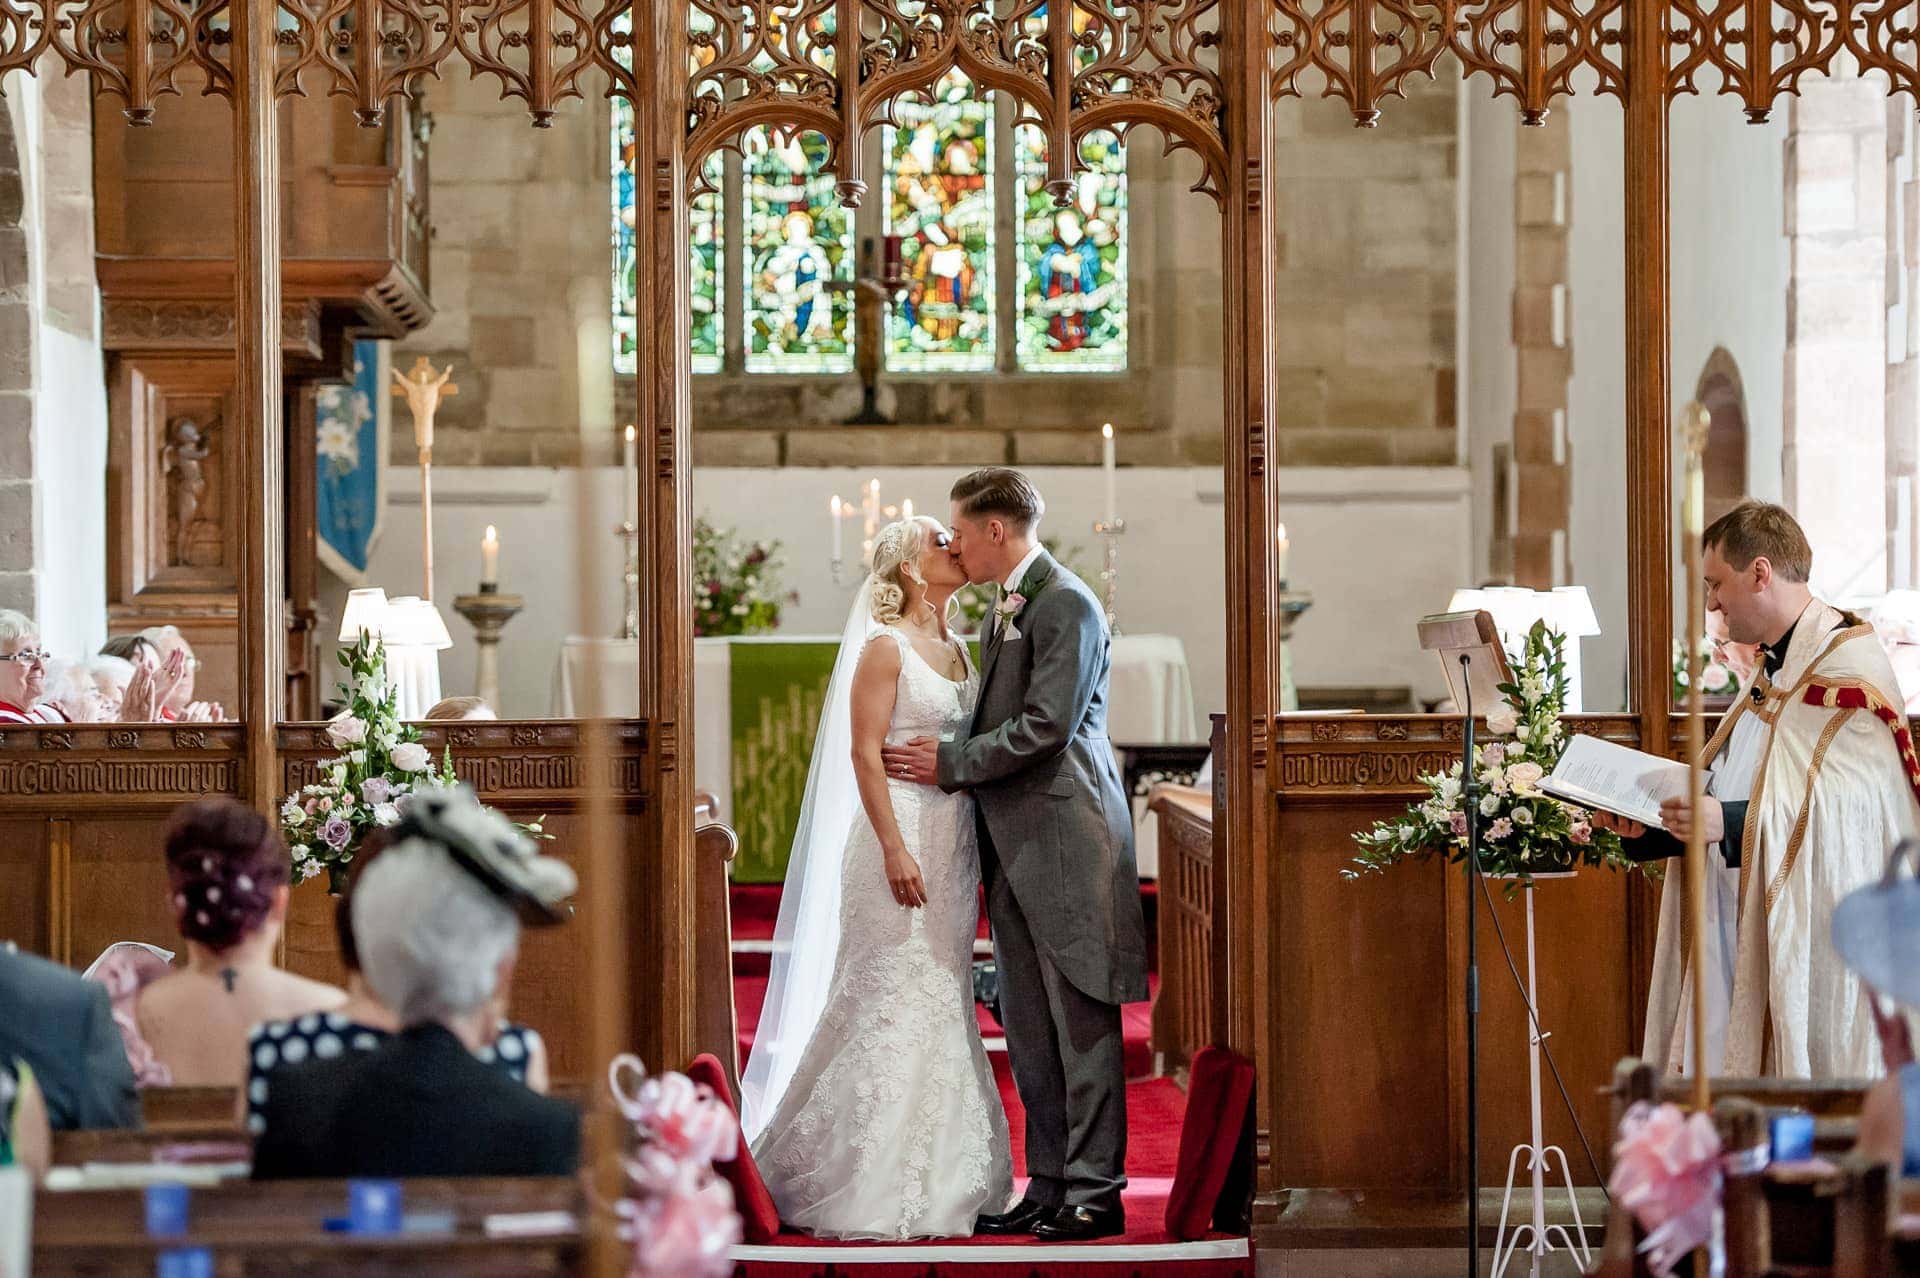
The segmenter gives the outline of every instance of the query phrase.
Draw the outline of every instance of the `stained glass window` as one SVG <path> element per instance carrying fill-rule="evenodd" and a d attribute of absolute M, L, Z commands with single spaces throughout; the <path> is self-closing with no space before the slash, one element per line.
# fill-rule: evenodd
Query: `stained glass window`
<path fill-rule="evenodd" d="M 908 288 L 889 320 L 888 367 L 901 371 L 990 371 L 994 364 L 994 269 L 993 108 L 962 73 L 954 70 L 924 96 L 901 100 L 894 108 L 899 127 L 885 130 L 888 189 L 886 231 L 902 237 L 901 256 Z"/>
<path fill-rule="evenodd" d="M 829 287 L 833 282 L 851 280 L 851 211 L 843 207 L 835 189 L 835 178 L 823 170 L 828 145 L 817 133 L 781 137 L 759 128 L 747 133 L 744 150 L 746 261 L 748 265 L 745 347 L 747 372 L 838 373 L 851 368 L 851 293 Z"/>
<path fill-rule="evenodd" d="M 1114 371 L 1126 368 L 1128 327 L 1126 260 L 1127 177 L 1125 152 L 1118 137 L 1106 131 L 1089 134 L 1081 143 L 1081 157 L 1089 167 L 1079 175 L 1072 203 L 1059 209 L 1045 188 L 1047 163 L 1046 137 L 1040 129 L 1028 127 L 1016 131 L 1014 142 L 1022 205 L 1018 249 L 1020 283 L 1017 356 L 1021 368 L 1036 371 Z"/>
<path fill-rule="evenodd" d="M 635 126 L 632 104 L 621 97 L 613 98 L 611 173 L 612 215 L 612 338 L 615 372 L 632 375 L 636 370 L 637 316 L 637 252 L 634 172 Z M 689 207 L 689 232 L 691 244 L 691 367 L 695 373 L 713 373 L 721 370 L 724 335 L 722 296 L 724 227 L 720 186 L 720 166 L 716 159 L 707 174 L 717 193 L 699 196 Z M 624 12 L 614 20 L 617 32 L 630 31 L 630 16 Z M 630 47 L 617 43 L 615 52 L 624 65 L 630 65 Z"/>

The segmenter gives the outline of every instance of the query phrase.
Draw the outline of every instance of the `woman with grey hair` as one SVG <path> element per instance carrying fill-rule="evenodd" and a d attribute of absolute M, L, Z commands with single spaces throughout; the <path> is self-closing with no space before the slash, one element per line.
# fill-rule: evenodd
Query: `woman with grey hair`
<path fill-rule="evenodd" d="M 48 655 L 42 645 L 37 624 L 23 613 L 10 609 L 0 609 L 0 723 L 46 724 L 66 722 L 66 716 L 56 707 L 46 702 L 49 678 Z"/>
<path fill-rule="evenodd" d="M 571 1104 L 536 1094 L 476 1057 L 498 1031 L 501 994 L 513 979 L 521 926 L 564 922 L 576 880 L 564 863 L 535 854 L 533 842 L 502 816 L 481 806 L 464 786 L 415 795 L 394 832 L 394 841 L 361 874 L 351 901 L 352 927 L 364 978 L 376 996 L 397 1015 L 403 1029 L 378 1048 L 313 1059 L 277 1071 L 259 1105 L 262 1126 L 252 1167 L 255 1178 L 560 1175 L 575 1172 L 579 1156 L 579 1113 Z"/>

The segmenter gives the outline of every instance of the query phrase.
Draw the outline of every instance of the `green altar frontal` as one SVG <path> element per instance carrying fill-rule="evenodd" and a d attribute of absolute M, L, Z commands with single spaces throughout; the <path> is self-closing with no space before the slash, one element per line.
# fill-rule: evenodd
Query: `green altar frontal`
<path fill-rule="evenodd" d="M 741 841 L 732 872 L 736 883 L 782 883 L 805 792 L 819 723 L 838 647 L 834 641 L 793 641 L 729 643 L 728 669 L 732 823 Z"/>

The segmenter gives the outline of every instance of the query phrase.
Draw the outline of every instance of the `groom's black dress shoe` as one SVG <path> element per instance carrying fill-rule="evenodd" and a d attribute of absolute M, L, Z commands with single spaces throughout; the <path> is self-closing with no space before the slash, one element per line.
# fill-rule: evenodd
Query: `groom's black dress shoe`
<path fill-rule="evenodd" d="M 1125 1221 L 1123 1208 L 1094 1209 L 1083 1206 L 1062 1206 L 1032 1227 L 1032 1233 L 1036 1239 L 1049 1242 L 1077 1242 L 1117 1236 L 1124 1233 Z"/>
<path fill-rule="evenodd" d="M 1036 1225 L 1052 1216 L 1057 1209 L 1023 1198 L 1015 1207 L 1005 1213 L 982 1215 L 975 1221 L 975 1234 L 992 1235 L 1023 1235 L 1032 1234 Z"/>

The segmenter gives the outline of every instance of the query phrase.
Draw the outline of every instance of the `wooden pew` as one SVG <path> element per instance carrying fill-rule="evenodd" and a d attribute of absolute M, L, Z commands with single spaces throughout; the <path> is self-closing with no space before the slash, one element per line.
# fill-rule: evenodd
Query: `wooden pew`
<path fill-rule="evenodd" d="M 697 1039 L 699 1051 L 712 1053 L 721 1061 L 738 1104 L 738 1024 L 735 1004 L 730 907 L 730 867 L 739 847 L 736 832 L 716 819 L 717 805 L 711 795 L 700 791 L 695 800 L 695 913 L 697 924 L 696 949 L 699 992 Z M 683 1068 L 687 1062 L 662 1062 L 661 1068 Z"/>
<path fill-rule="evenodd" d="M 1215 978 L 1211 962 L 1214 889 L 1214 826 L 1212 797 L 1204 790 L 1161 783 L 1150 790 L 1147 808 L 1157 817 L 1159 840 L 1159 877 L 1158 944 L 1161 984 L 1152 1013 L 1152 1044 L 1161 1073 L 1184 1070 L 1201 1048 L 1216 1041 L 1211 1014 Z"/>
<path fill-rule="evenodd" d="M 409 1233 L 383 1238 L 358 1238 L 324 1229 L 323 1220 L 346 1215 L 347 1189 L 343 1181 L 236 1183 L 192 1192 L 188 1235 L 178 1239 L 153 1239 L 145 1233 L 143 1194 L 137 1191 L 42 1192 L 36 1195 L 33 1246 L 35 1273 L 151 1278 L 160 1251 L 186 1246 L 210 1248 L 219 1275 L 393 1275 L 489 1278 L 493 1276 L 582 1273 L 588 1212 L 579 1180 L 570 1177 L 427 1179 L 403 1181 L 403 1208 L 409 1216 L 450 1215 L 451 1232 Z M 571 1212 L 573 1227 L 553 1235 L 521 1239 L 487 1237 L 483 1227 L 486 1216 L 544 1211 Z"/>
<path fill-rule="evenodd" d="M 1729 1172 L 1723 1192 L 1727 1278 L 1875 1278 L 1920 1272 L 1920 1238 L 1908 1240 L 1895 1236 L 1888 1168 L 1836 1150 L 1803 1165 L 1785 1164 Z M 1827 1126 L 1831 1138 L 1857 1117 L 1868 1083 L 1864 1080 L 1715 1079 L 1714 1119 L 1724 1150 L 1733 1153 L 1765 1145 L 1771 1114 L 1787 1108 L 1808 1110 Z M 1685 1078 L 1660 1079 L 1650 1065 L 1629 1059 L 1617 1068 L 1613 1096 L 1613 1131 L 1632 1103 L 1656 1098 L 1686 1104 L 1691 1095 Z M 1642 1235 L 1630 1216 L 1616 1204 L 1610 1210 L 1600 1264 L 1593 1272 L 1606 1278 L 1639 1278 L 1649 1272 L 1637 1249 Z M 1920 1209 L 1919 1185 L 1911 1201 Z"/>

